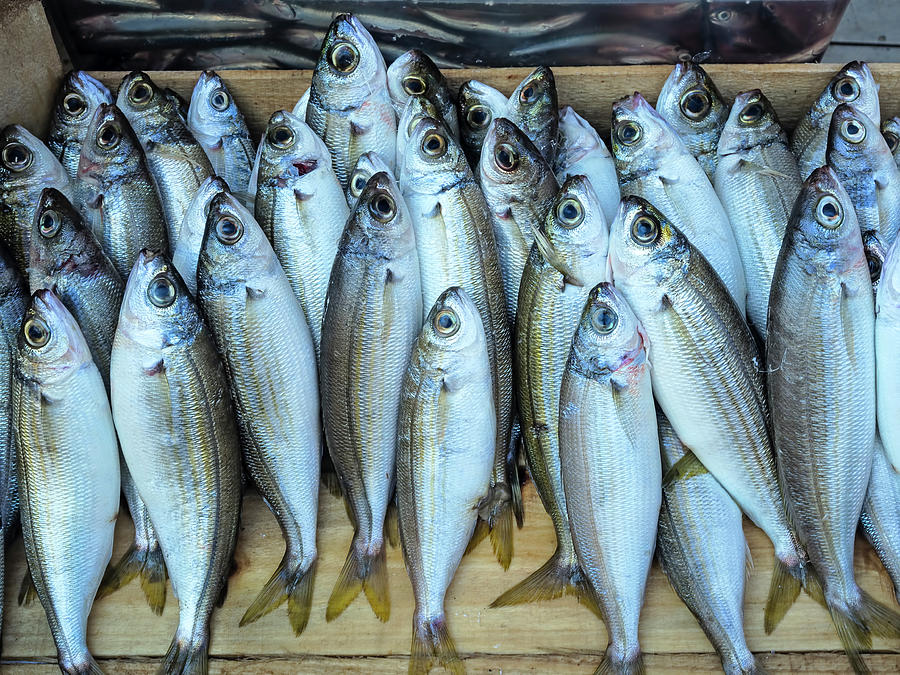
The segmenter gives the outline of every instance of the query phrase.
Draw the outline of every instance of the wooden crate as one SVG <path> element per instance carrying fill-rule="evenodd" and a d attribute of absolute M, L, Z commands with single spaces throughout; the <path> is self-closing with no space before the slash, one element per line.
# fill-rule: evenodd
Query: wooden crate
<path fill-rule="evenodd" d="M 214 614 L 211 649 L 212 673 L 278 674 L 322 672 L 405 673 L 411 633 L 412 597 L 399 548 L 388 552 L 392 613 L 386 625 L 376 620 L 362 595 L 334 623 L 325 623 L 325 605 L 349 546 L 352 530 L 340 500 L 322 492 L 319 523 L 319 562 L 310 624 L 302 637 L 293 637 L 283 607 L 248 627 L 238 628 L 240 618 L 280 560 L 284 548 L 277 524 L 255 492 L 246 496 L 236 557 L 238 568 L 230 580 L 226 604 Z M 487 605 L 499 594 L 528 575 L 549 557 L 555 544 L 551 525 L 530 482 L 525 489 L 526 527 L 515 533 L 515 553 L 511 568 L 505 574 L 494 559 L 487 541 L 463 561 L 446 598 L 450 628 L 470 673 L 591 673 L 607 643 L 603 624 L 571 598 L 515 608 L 488 610 Z M 747 641 L 770 672 L 844 673 L 850 670 L 824 610 L 803 595 L 771 637 L 763 634 L 763 608 L 773 564 L 773 547 L 759 530 L 747 523 L 745 530 L 755 563 L 747 587 L 745 608 Z M 171 590 L 163 617 L 152 615 L 136 581 L 95 605 L 89 625 L 89 646 L 108 673 L 153 673 L 166 650 L 177 623 L 177 606 Z M 649 672 L 720 672 L 720 662 L 694 619 L 654 565 L 641 621 L 641 640 Z M 653 101 L 670 68 L 648 67 L 561 68 L 556 71 L 561 104 L 571 104 L 604 133 L 608 132 L 611 101 L 638 89 Z M 770 97 L 785 124 L 790 127 L 831 77 L 833 65 L 740 65 L 707 68 L 724 95 L 731 97 L 740 90 L 759 87 Z M 15 600 L 24 568 L 23 546 L 19 539 L 9 554 L 5 591 L 7 600 L 0 670 L 56 674 L 55 651 L 41 606 L 16 607 Z M 310 72 L 225 72 L 221 72 L 246 116 L 255 137 L 260 134 L 270 113 L 291 106 L 309 84 Z M 855 560 L 859 585 L 895 608 L 889 581 L 870 546 L 859 537 Z M 900 113 L 900 65 L 877 65 L 872 68 L 881 85 L 882 112 L 887 115 Z M 473 76 L 507 92 L 527 73 L 526 69 L 450 71 L 448 76 L 454 86 Z M 899 644 L 877 639 L 866 660 L 873 672 L 900 671 Z M 198 73 L 153 73 L 154 80 L 188 97 Z M 133 529 L 125 514 L 118 523 L 114 560 L 127 548 Z M 99 73 L 100 79 L 115 87 L 124 73 Z"/>

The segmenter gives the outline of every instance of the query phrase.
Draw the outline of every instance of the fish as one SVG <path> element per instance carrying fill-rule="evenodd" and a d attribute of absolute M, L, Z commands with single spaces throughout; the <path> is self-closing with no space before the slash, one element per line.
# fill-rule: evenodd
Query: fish
<path fill-rule="evenodd" d="M 645 199 L 667 216 L 675 227 L 704 255 L 724 283 L 742 314 L 745 310 L 747 290 L 745 276 L 735 235 L 726 213 L 707 176 L 676 132 L 650 105 L 638 92 L 613 104 L 612 125 L 612 149 L 623 195 L 633 194 Z"/>
<path fill-rule="evenodd" d="M 271 116 L 260 147 L 255 209 L 255 217 L 272 244 L 306 317 L 313 337 L 317 358 L 320 354 L 321 328 L 330 273 L 349 212 L 343 189 L 333 169 L 331 156 L 325 144 L 306 123 L 285 111 L 278 111 Z"/>
<path fill-rule="evenodd" d="M 638 640 L 638 623 L 655 545 L 661 498 L 661 462 L 647 351 L 647 340 L 639 321 L 619 292 L 607 281 L 592 289 L 580 315 L 562 379 L 559 400 L 559 449 L 568 518 L 578 559 L 594 593 L 607 627 L 609 642 L 597 673 L 643 673 L 643 660 Z"/>
<path fill-rule="evenodd" d="M 205 231 L 207 219 L 211 202 L 219 193 L 230 191 L 229 186 L 224 179 L 218 176 L 212 176 L 205 180 L 198 190 L 185 215 L 179 230 L 178 238 L 173 246 L 172 262 L 191 294 L 196 297 L 197 291 L 197 265 Z"/>
<path fill-rule="evenodd" d="M 872 470 L 861 514 L 860 523 L 864 534 L 878 555 L 891 580 L 895 598 L 900 603 L 900 477 L 892 468 L 886 456 L 880 437 L 877 433 L 875 438 Z"/>
<path fill-rule="evenodd" d="M 56 98 L 50 122 L 50 128 L 47 138 L 47 146 L 60 162 L 66 171 L 73 186 L 77 185 L 76 181 L 82 145 L 86 137 L 94 114 L 101 103 L 113 104 L 112 95 L 107 87 L 84 71 L 70 71 L 64 78 Z"/>
<path fill-rule="evenodd" d="M 2 625 L 4 604 L 3 591 L 5 587 L 6 551 L 17 533 L 19 521 L 19 505 L 18 482 L 16 470 L 16 434 L 12 416 L 12 397 L 14 368 L 17 349 L 17 337 L 29 300 L 26 283 L 19 273 L 9 251 L 0 243 L 0 334 L 2 338 L 0 354 L 0 625 Z"/>
<path fill-rule="evenodd" d="M 43 289 L 34 292 L 18 333 L 12 396 L 12 408 L 16 437 L 20 506 L 26 559 L 56 645 L 60 670 L 65 673 L 102 673 L 86 646 L 87 619 L 105 568 L 111 558 L 119 500 L 119 460 L 115 430 L 104 383 L 76 321 L 51 290 Z"/>
<path fill-rule="evenodd" d="M 129 122 L 117 106 L 101 104 L 97 109 L 82 149 L 77 181 L 90 197 L 83 207 L 82 211 L 92 230 L 121 277 L 126 279 L 140 250 L 146 246 L 168 251 L 170 241 L 164 212 L 142 148 Z"/>
<path fill-rule="evenodd" d="M 12 254 L 20 274 L 27 275 L 32 218 L 42 190 L 46 187 L 55 187 L 71 199 L 73 195 L 71 184 L 65 169 L 47 146 L 21 125 L 9 125 L 0 130 L 0 237 Z"/>
<path fill-rule="evenodd" d="M 897 166 L 886 141 L 879 131 L 878 124 L 870 119 L 860 110 L 849 104 L 841 104 L 833 111 L 826 155 L 828 163 L 834 170 L 840 182 L 850 197 L 862 231 L 874 230 L 880 233 L 889 247 L 900 232 L 900 170 Z"/>
<path fill-rule="evenodd" d="M 361 154 L 352 173 L 345 192 L 346 199 L 349 207 L 353 209 L 371 177 L 378 173 L 382 172 L 390 174 L 390 169 L 377 153 L 371 152 Z"/>
<path fill-rule="evenodd" d="M 563 106 L 559 113 L 559 145 L 553 169 L 557 179 L 561 185 L 569 176 L 583 175 L 588 178 L 599 199 L 607 223 L 611 222 L 615 216 L 621 196 L 614 161 L 608 148 L 595 129 L 570 106 Z"/>
<path fill-rule="evenodd" d="M 752 562 L 743 530 L 743 517 L 740 509 L 728 493 L 680 441 L 663 413 L 657 409 L 657 421 L 662 459 L 663 475 L 678 473 L 677 464 L 693 464 L 696 473 L 672 478 L 671 483 L 663 479 L 662 502 L 657 533 L 657 555 L 662 569 L 676 593 L 691 611 L 719 655 L 725 672 L 732 674 L 764 673 L 745 641 L 743 604 L 745 584 Z"/>
<path fill-rule="evenodd" d="M 400 190 L 390 173 L 378 172 L 370 178 L 348 220 L 331 273 L 322 333 L 321 390 L 323 415 L 327 444 L 354 522 L 354 534 L 347 557 L 327 604 L 326 621 L 335 620 L 363 590 L 377 618 L 383 622 L 391 615 L 386 561 L 385 516 L 394 491 L 396 449 L 401 387 L 423 319 L 421 284 L 414 226 Z"/>
<path fill-rule="evenodd" d="M 729 116 L 729 107 L 710 76 L 700 65 L 692 61 L 685 61 L 676 64 L 664 83 L 657 100 L 656 110 L 676 132 L 704 170 L 710 181 L 714 180 L 718 160 L 717 149 L 723 129 Z"/>
<path fill-rule="evenodd" d="M 415 599 L 409 673 L 427 673 L 434 660 L 456 675 L 466 672 L 450 634 L 444 602 L 446 593 L 474 531 L 478 513 L 490 489 L 490 478 L 493 464 L 496 417 L 493 407 L 491 373 L 483 324 L 477 308 L 465 290 L 453 286 L 442 293 L 432 307 L 417 338 L 402 385 L 397 444 L 397 491 L 402 549 Z"/>
<path fill-rule="evenodd" d="M 547 66 L 539 66 L 520 83 L 507 100 L 506 112 L 504 116 L 514 123 L 532 142 L 550 166 L 555 162 L 559 140 L 559 113 L 558 98 L 555 80 L 552 70 Z"/>
<path fill-rule="evenodd" d="M 765 337 L 770 287 L 775 265 L 789 217 L 801 185 L 797 163 L 788 145 L 787 137 L 770 103 L 760 90 L 751 90 L 737 95 L 720 136 L 718 147 L 718 161 L 714 179 L 715 190 L 728 216 L 738 248 L 746 282 L 747 296 L 747 319 L 759 339 Z"/>
<path fill-rule="evenodd" d="M 492 122 L 483 145 L 488 152 L 482 152 L 478 169 L 480 181 L 489 210 L 499 255 L 507 304 L 507 314 L 510 325 L 514 325 L 520 280 L 535 237 L 534 232 L 543 221 L 560 187 L 550 166 L 524 132 L 508 119 L 500 118 Z"/>
<path fill-rule="evenodd" d="M 886 456 L 894 471 L 900 473 L 900 422 L 897 418 L 897 406 L 900 399 L 900 354 L 898 354 L 897 345 L 900 338 L 900 253 L 896 244 L 889 248 L 888 253 L 883 263 L 875 303 L 876 402 L 878 427 Z"/>
<path fill-rule="evenodd" d="M 510 446 L 513 412 L 513 382 L 511 332 L 506 313 L 507 304 L 496 241 L 491 226 L 487 203 L 461 148 L 442 123 L 430 117 L 418 121 L 407 145 L 400 185 L 413 221 L 419 258 L 423 308 L 432 306 L 448 287 L 458 286 L 464 289 L 482 317 L 491 373 L 493 408 L 496 414 L 495 462 L 491 480 L 492 491 L 485 510 L 487 521 L 481 521 L 475 544 L 486 534 L 484 524 L 490 530 L 494 552 L 504 569 L 508 568 L 513 554 L 512 515 L 520 512 L 518 474 L 510 456 Z"/>
<path fill-rule="evenodd" d="M 286 601 L 289 620 L 295 635 L 300 635 L 308 624 L 318 555 L 316 539 L 319 475 L 322 441 L 315 353 L 311 333 L 301 308 L 267 238 L 249 211 L 229 192 L 221 192 L 212 199 L 198 263 L 198 301 L 224 361 L 240 427 L 245 467 L 279 524 L 286 543 L 284 558 L 239 622 L 245 626 L 274 610 Z"/>
<path fill-rule="evenodd" d="M 411 49 L 400 56 L 388 67 L 386 73 L 388 90 L 397 118 L 400 118 L 410 98 L 424 98 L 431 102 L 439 112 L 444 121 L 455 138 L 459 139 L 459 125 L 456 105 L 446 79 L 428 55 L 417 49 Z"/>
<path fill-rule="evenodd" d="M 338 14 L 334 19 L 322 43 L 322 49 L 313 73 L 305 121 L 324 141 L 331 154 L 334 171 L 343 188 L 347 187 L 350 173 L 360 155 L 369 151 L 378 153 L 393 172 L 396 141 L 396 119 L 387 86 L 385 62 L 373 38 L 359 20 L 351 14 Z"/>
<path fill-rule="evenodd" d="M 179 624 L 159 671 L 167 673 L 207 673 L 210 615 L 223 590 L 232 563 L 241 507 L 241 460 L 239 435 L 224 368 L 208 326 L 176 270 L 163 253 L 142 250 L 128 279 L 113 343 L 111 366 L 111 404 L 123 454 L 155 528 L 179 607 Z"/>
<path fill-rule="evenodd" d="M 776 465 L 763 372 L 763 362 L 751 332 L 742 315 L 708 261 L 660 211 L 639 196 L 624 197 L 615 221 L 611 224 L 609 262 L 616 288 L 624 295 L 641 322 L 652 346 L 650 357 L 653 394 L 683 444 L 690 449 L 755 524 L 767 534 L 775 549 L 776 561 L 764 616 L 764 629 L 769 635 L 790 607 L 806 579 L 806 555 L 788 518 Z"/>
<path fill-rule="evenodd" d="M 829 83 L 799 120 L 791 137 L 791 149 L 797 158 L 801 180 L 805 180 L 813 170 L 826 164 L 826 151 L 832 114 L 840 103 L 851 103 L 876 124 L 880 124 L 880 108 L 877 85 L 868 64 L 858 61 L 854 61 L 847 64 L 835 74 Z"/>
<path fill-rule="evenodd" d="M 499 597 L 491 606 L 496 607 L 538 600 L 546 600 L 570 594 L 599 614 L 592 591 L 578 563 L 566 510 L 566 499 L 562 483 L 558 429 L 560 404 L 559 393 L 569 349 L 591 289 L 606 279 L 606 264 L 608 248 L 608 223 L 590 181 L 584 176 L 571 176 L 561 187 L 539 229 L 523 272 L 519 291 L 514 354 L 516 396 L 528 466 L 544 505 L 553 522 L 557 545 L 553 556 L 534 573 Z"/>
<path fill-rule="evenodd" d="M 877 293 L 883 268 L 889 247 L 885 245 L 884 240 L 878 232 L 873 230 L 862 232 L 862 237 L 865 254 L 873 287 L 873 291 Z"/>
<path fill-rule="evenodd" d="M 900 117 L 894 117 L 883 120 L 881 127 L 882 135 L 887 143 L 896 163 L 900 166 L 900 139 Z"/>
<path fill-rule="evenodd" d="M 468 80 L 460 86 L 457 97 L 458 117 L 460 128 L 460 141 L 471 166 L 474 170 L 478 165 L 484 139 L 493 120 L 503 117 L 507 114 L 507 97 L 497 90 L 477 80 Z"/>
<path fill-rule="evenodd" d="M 200 75 L 193 90 L 187 115 L 188 127 L 203 148 L 212 166 L 214 174 L 225 180 L 234 194 L 240 198 L 246 207 L 252 208 L 252 196 L 249 192 L 250 177 L 256 154 L 256 150 L 244 117 L 222 78 L 213 71 L 204 71 Z"/>
<path fill-rule="evenodd" d="M 190 202 L 205 179 L 215 173 L 204 149 L 191 132 L 182 116 L 181 106 L 156 85 L 146 73 L 134 71 L 125 77 L 119 87 L 116 104 L 128 120 L 145 153 L 146 163 L 158 192 L 166 223 L 169 243 L 177 241 L 178 231 Z"/>
<path fill-rule="evenodd" d="M 773 280 L 769 314 L 766 355 L 768 393 L 772 411 L 775 444 L 788 507 L 809 554 L 811 575 L 855 672 L 868 672 L 859 652 L 871 646 L 871 634 L 900 638 L 900 614 L 883 606 L 856 585 L 853 568 L 855 536 L 872 469 L 876 414 L 874 314 L 871 281 L 852 201 L 833 170 L 828 166 L 815 170 L 804 183 L 791 216 Z"/>
<path fill-rule="evenodd" d="M 450 134 L 453 135 L 437 107 L 427 97 L 410 97 L 399 117 L 398 126 L 396 156 L 395 166 L 397 176 L 404 175 L 403 162 L 407 151 L 406 147 L 410 141 L 410 136 L 419 120 L 427 117 L 440 121 Z"/>

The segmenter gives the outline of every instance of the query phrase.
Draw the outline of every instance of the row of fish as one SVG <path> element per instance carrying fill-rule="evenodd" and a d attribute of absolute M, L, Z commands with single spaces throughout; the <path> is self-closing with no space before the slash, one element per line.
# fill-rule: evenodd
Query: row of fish
<path fill-rule="evenodd" d="M 654 108 L 638 93 L 613 104 L 611 152 L 589 123 L 559 102 L 552 70 L 538 67 L 508 96 L 478 81 L 465 82 L 455 98 L 439 70 L 422 52 L 407 52 L 389 66 L 358 19 L 340 14 L 329 28 L 309 88 L 292 111 L 274 112 L 257 147 L 226 84 L 214 72 L 201 75 L 189 103 L 137 71 L 125 77 L 115 96 L 85 72 L 64 80 L 46 145 L 18 125 L 0 131 L 0 236 L 11 250 L 0 275 L 8 383 L 1 521 L 8 542 L 18 504 L 33 583 L 48 616 L 64 672 L 99 672 L 84 640 L 91 601 L 138 577 L 153 610 L 162 612 L 168 574 L 179 602 L 179 623 L 161 673 L 206 673 L 210 616 L 226 584 L 237 534 L 243 470 L 273 510 L 285 538 L 285 556 L 240 623 L 245 625 L 286 603 L 289 622 L 298 636 L 308 623 L 317 560 L 316 529 L 320 472 L 340 489 L 355 527 L 353 541 L 326 608 L 330 622 L 363 592 L 379 620 L 390 619 L 384 545 L 399 537 L 416 600 L 409 672 L 426 672 L 435 661 L 461 672 L 444 609 L 445 593 L 465 552 L 487 537 L 504 569 L 513 557 L 514 521 L 522 528 L 520 450 L 557 533 L 557 549 L 547 564 L 492 603 L 501 606 L 573 594 L 606 622 L 610 641 L 600 672 L 640 672 L 638 621 L 653 553 L 720 653 L 727 673 L 759 671 L 743 637 L 744 512 L 772 539 L 777 561 L 765 614 L 765 630 L 773 631 L 802 588 L 827 607 L 856 671 L 873 635 L 900 637 L 900 615 L 859 591 L 852 570 L 854 536 L 859 518 L 898 586 L 897 501 L 900 430 L 893 430 L 900 254 L 891 247 L 900 225 L 896 131 L 881 131 L 877 87 L 867 65 L 851 62 L 834 77 L 789 139 L 760 90 L 739 94 L 730 108 L 699 65 L 676 66 Z M 125 557 L 108 567 L 120 486 L 137 527 Z M 872 283 L 882 275 L 876 318 Z"/>

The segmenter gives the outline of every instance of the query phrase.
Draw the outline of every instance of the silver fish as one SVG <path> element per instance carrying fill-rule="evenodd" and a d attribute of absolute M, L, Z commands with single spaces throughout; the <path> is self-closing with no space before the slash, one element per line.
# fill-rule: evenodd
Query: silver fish
<path fill-rule="evenodd" d="M 471 166 L 475 169 L 478 165 L 484 139 L 493 120 L 503 117 L 507 114 L 507 97 L 497 90 L 477 80 L 468 80 L 461 85 L 457 96 L 458 114 L 460 129 L 460 141 Z"/>
<path fill-rule="evenodd" d="M 358 200 L 370 178 L 376 174 L 382 172 L 392 174 L 388 166 L 377 153 L 372 152 L 368 152 L 361 155 L 358 159 L 353 171 L 350 176 L 347 187 L 345 191 L 347 203 L 352 210 L 355 207 Z"/>
<path fill-rule="evenodd" d="M 900 137 L 900 117 L 894 117 L 883 120 L 881 127 L 882 135 L 887 143 L 896 163 L 900 166 Z"/>
<path fill-rule="evenodd" d="M 388 89 L 397 117 L 401 116 L 410 98 L 424 98 L 430 101 L 438 111 L 454 137 L 459 138 L 459 126 L 456 105 L 447 83 L 446 79 L 431 59 L 422 50 L 412 49 L 399 56 L 387 69 L 386 73 Z"/>
<path fill-rule="evenodd" d="M 879 436 L 876 434 L 874 445 L 874 455 L 872 469 L 860 520 L 864 534 L 878 555 L 890 578 L 893 586 L 895 598 L 900 602 L 900 475 L 892 469 L 887 459 Z"/>
<path fill-rule="evenodd" d="M 410 97 L 407 101 L 405 108 L 401 113 L 398 123 L 396 158 L 395 166 L 398 176 L 402 176 L 404 172 L 403 162 L 404 162 L 411 134 L 420 120 L 427 117 L 441 122 L 446 129 L 448 134 L 453 135 L 437 107 L 428 99 L 424 97 Z"/>
<path fill-rule="evenodd" d="M 526 134 L 547 162 L 552 166 L 555 162 L 559 140 L 559 111 L 556 84 L 552 70 L 546 66 L 539 66 L 520 83 L 507 100 L 506 112 L 504 116 L 510 120 Z"/>
<path fill-rule="evenodd" d="M 197 296 L 197 264 L 206 228 L 206 223 L 211 202 L 219 193 L 229 191 L 229 185 L 221 178 L 216 175 L 206 179 L 200 187 L 186 212 L 180 227 L 178 238 L 173 244 L 172 262 L 191 294 Z"/>
<path fill-rule="evenodd" d="M 870 230 L 862 232 L 862 237 L 865 254 L 873 287 L 873 291 L 877 292 L 880 282 L 882 272 L 889 248 L 885 243 L 878 231 Z"/>
<path fill-rule="evenodd" d="M 896 413 L 900 399 L 900 354 L 897 349 L 900 339 L 900 247 L 896 244 L 890 247 L 882 268 L 875 305 L 876 395 L 877 419 L 880 435 L 886 455 L 894 471 L 900 473 L 900 420 Z"/>

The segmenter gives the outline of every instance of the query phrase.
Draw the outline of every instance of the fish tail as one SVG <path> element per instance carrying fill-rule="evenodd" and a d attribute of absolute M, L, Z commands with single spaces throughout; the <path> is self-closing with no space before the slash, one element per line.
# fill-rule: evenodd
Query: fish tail
<path fill-rule="evenodd" d="M 295 636 L 300 634 L 307 625 L 309 614 L 309 603 L 315 568 L 315 563 L 305 568 L 300 563 L 299 559 L 288 549 L 273 574 L 240 620 L 241 627 L 253 622 L 276 609 L 285 602 L 289 602 L 288 613 Z M 294 601 L 293 612 L 291 604 L 292 597 Z M 305 616 L 303 604 L 306 599 Z"/>
<path fill-rule="evenodd" d="M 566 559 L 558 547 L 553 556 L 536 571 L 522 581 L 505 592 L 491 603 L 490 607 L 495 608 L 555 599 L 567 594 L 573 595 L 599 617 L 600 611 L 590 586 L 586 581 L 579 567 Z"/>
<path fill-rule="evenodd" d="M 464 554 L 467 555 L 473 551 L 487 536 L 489 532 L 489 527 L 487 521 L 480 517 L 476 521 L 475 527 Z"/>
<path fill-rule="evenodd" d="M 597 669 L 594 671 L 594 675 L 644 675 L 645 669 L 642 652 L 638 651 L 628 657 L 622 658 L 612 653 L 612 644 L 607 649 L 601 662 Z"/>
<path fill-rule="evenodd" d="M 843 648 L 849 660 L 854 673 L 861 674 L 870 672 L 862 658 L 860 652 L 871 648 L 871 636 L 867 628 L 858 618 L 848 611 L 837 608 L 833 606 L 827 606 L 830 616 Z"/>
<path fill-rule="evenodd" d="M 805 577 L 803 568 L 798 559 L 796 564 L 786 562 L 780 559 L 776 559 L 764 612 L 764 628 L 766 635 L 771 634 L 784 617 L 799 595 Z"/>
<path fill-rule="evenodd" d="M 520 430 L 520 426 L 518 422 L 514 425 L 513 432 L 513 440 L 510 451 L 507 455 L 507 461 L 506 472 L 511 494 L 513 512 L 515 516 L 518 528 L 522 530 L 524 523 L 524 508 L 522 498 L 522 494 L 521 483 L 518 468 L 518 459 L 524 451 L 524 447 Z"/>
<path fill-rule="evenodd" d="M 157 675 L 208 675 L 208 650 L 209 644 L 208 631 L 204 631 L 202 638 L 196 641 L 180 639 L 178 633 L 176 633 L 163 661 L 157 671 Z"/>
<path fill-rule="evenodd" d="M 457 654 L 455 646 L 447 627 L 445 616 L 443 614 L 433 619 L 427 620 L 414 619 L 414 623 L 409 666 L 409 675 L 424 675 L 429 672 L 435 660 L 447 670 L 455 675 L 463 675 L 466 671 L 464 664 Z"/>
<path fill-rule="evenodd" d="M 146 548 L 140 547 L 133 543 L 116 564 L 108 566 L 96 595 L 98 599 L 105 597 L 129 583 L 139 575 L 142 589 L 153 612 L 158 615 L 162 614 L 165 605 L 167 572 L 160 547 Z"/>
<path fill-rule="evenodd" d="M 386 512 L 384 528 L 386 537 L 392 549 L 400 545 L 399 520 L 399 512 L 397 504 L 395 500 L 391 500 L 388 504 Z"/>
<path fill-rule="evenodd" d="M 18 604 L 21 606 L 30 606 L 37 597 L 37 591 L 29 568 L 26 565 L 26 570 L 21 582 L 18 597 Z"/>
<path fill-rule="evenodd" d="M 75 663 L 69 662 L 63 658 L 58 658 L 59 667 L 61 672 L 67 675 L 104 675 L 104 672 L 90 654 L 85 652 Z"/>
<path fill-rule="evenodd" d="M 508 570 L 513 554 L 513 520 L 514 510 L 512 501 L 508 500 L 499 504 L 491 519 L 490 526 L 490 537 L 493 550 L 498 561 L 504 570 Z"/>
<path fill-rule="evenodd" d="M 900 638 L 900 613 L 882 604 L 866 592 L 860 589 L 862 601 L 859 611 L 860 618 L 874 636 L 890 639 Z"/>
<path fill-rule="evenodd" d="M 376 616 L 380 621 L 385 622 L 390 618 L 390 602 L 387 579 L 386 552 L 383 541 L 374 552 L 355 536 L 342 569 L 329 599 L 326 611 L 326 620 L 330 622 L 339 616 L 363 590 Z"/>

